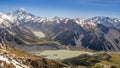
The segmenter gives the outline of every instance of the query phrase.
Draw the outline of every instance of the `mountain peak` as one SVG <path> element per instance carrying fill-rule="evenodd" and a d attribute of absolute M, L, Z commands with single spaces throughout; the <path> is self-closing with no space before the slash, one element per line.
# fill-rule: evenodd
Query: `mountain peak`
<path fill-rule="evenodd" d="M 24 8 L 20 8 L 15 11 L 10 12 L 6 15 L 13 16 L 26 16 L 24 15 L 31 16 L 35 16 L 27 12 L 26 11 Z"/>
<path fill-rule="evenodd" d="M 23 8 L 19 8 L 18 11 L 20 12 L 22 12 L 27 11 Z"/>
<path fill-rule="evenodd" d="M 25 13 L 26 14 L 27 13 L 24 8 L 21 8 L 15 11 L 14 12 L 14 13 L 21 14 Z"/>
<path fill-rule="evenodd" d="M 28 14 L 24 8 L 20 8 L 15 11 L 12 11 L 7 14 L 8 15 L 19 15 L 24 14 Z"/>

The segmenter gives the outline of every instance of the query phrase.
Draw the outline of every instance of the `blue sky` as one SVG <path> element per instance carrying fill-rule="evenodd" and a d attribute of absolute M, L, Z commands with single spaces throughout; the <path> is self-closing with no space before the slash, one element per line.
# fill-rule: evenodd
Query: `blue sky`
<path fill-rule="evenodd" d="M 20 8 L 25 8 L 25 10 L 31 13 L 41 17 L 51 17 L 58 16 L 63 17 L 78 18 L 78 17 L 81 18 L 87 18 L 97 16 L 103 16 L 116 17 L 120 18 L 120 0 L 0 0 L 0 12 L 6 13 L 12 11 L 16 10 Z"/>

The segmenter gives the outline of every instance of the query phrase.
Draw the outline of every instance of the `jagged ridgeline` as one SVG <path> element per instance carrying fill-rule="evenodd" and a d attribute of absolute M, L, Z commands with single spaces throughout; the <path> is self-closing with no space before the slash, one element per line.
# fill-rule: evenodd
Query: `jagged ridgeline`
<path fill-rule="evenodd" d="M 45 18 L 39 17 L 25 11 L 25 10 L 20 9 L 7 14 L 9 15 L 7 16 L 12 16 L 14 18 L 27 28 L 28 28 L 32 31 L 38 31 L 43 33 L 44 35 L 44 39 L 49 40 L 57 41 L 58 42 L 63 45 L 72 46 L 83 46 L 83 47 L 99 51 L 119 51 L 120 49 L 120 19 L 116 18 L 105 17 L 103 16 L 99 16 L 84 20 L 85 19 L 75 18 L 76 19 L 64 18 L 59 17 L 51 18 Z"/>

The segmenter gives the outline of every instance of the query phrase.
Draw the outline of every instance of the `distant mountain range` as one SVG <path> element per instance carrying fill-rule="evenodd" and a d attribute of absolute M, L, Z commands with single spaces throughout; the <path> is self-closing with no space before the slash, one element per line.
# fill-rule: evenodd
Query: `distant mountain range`
<path fill-rule="evenodd" d="M 84 20 L 86 19 L 74 18 L 76 19 L 66 18 L 57 17 L 51 18 L 45 18 L 39 17 L 25 11 L 26 10 L 18 9 L 18 10 L 11 12 L 7 14 L 4 14 L 0 13 L 0 28 L 1 32 L 0 33 L 1 39 L 4 39 L 3 36 L 6 37 L 7 41 L 16 41 L 16 37 L 19 40 L 24 43 L 27 43 L 28 39 L 30 42 L 34 42 L 37 40 L 32 38 L 37 38 L 33 33 L 32 31 L 39 31 L 46 35 L 45 36 L 45 37 L 41 39 L 43 39 L 52 41 L 56 41 L 58 42 L 62 45 L 71 46 L 75 46 L 80 47 L 80 46 L 94 50 L 101 51 L 120 51 L 120 19 L 116 18 L 105 17 L 103 16 L 99 16 L 88 19 Z M 7 36 L 5 35 L 8 34 Z M 13 38 L 14 36 L 15 38 Z"/>

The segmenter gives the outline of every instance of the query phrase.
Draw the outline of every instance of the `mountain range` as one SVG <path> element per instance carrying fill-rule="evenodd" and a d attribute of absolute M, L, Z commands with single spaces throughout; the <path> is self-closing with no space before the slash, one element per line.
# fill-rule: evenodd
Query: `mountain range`
<path fill-rule="evenodd" d="M 48 18 L 44 18 L 37 16 L 34 15 L 25 11 L 26 10 L 19 9 L 17 10 L 6 14 L 0 13 L 0 27 L 1 33 L 0 31 L 1 40 L 3 41 L 7 41 L 7 43 L 12 42 L 16 43 L 11 45 L 20 44 L 29 44 L 35 42 L 39 40 L 38 37 L 35 36 L 33 32 L 35 31 L 40 32 L 41 32 L 46 36 L 43 38 L 39 38 L 41 39 L 58 42 L 60 45 L 67 46 L 83 47 L 86 48 L 93 50 L 100 51 L 120 51 L 120 19 L 118 18 L 114 18 L 102 16 L 98 16 L 91 18 L 87 19 L 75 18 L 64 18 L 60 17 Z"/>

